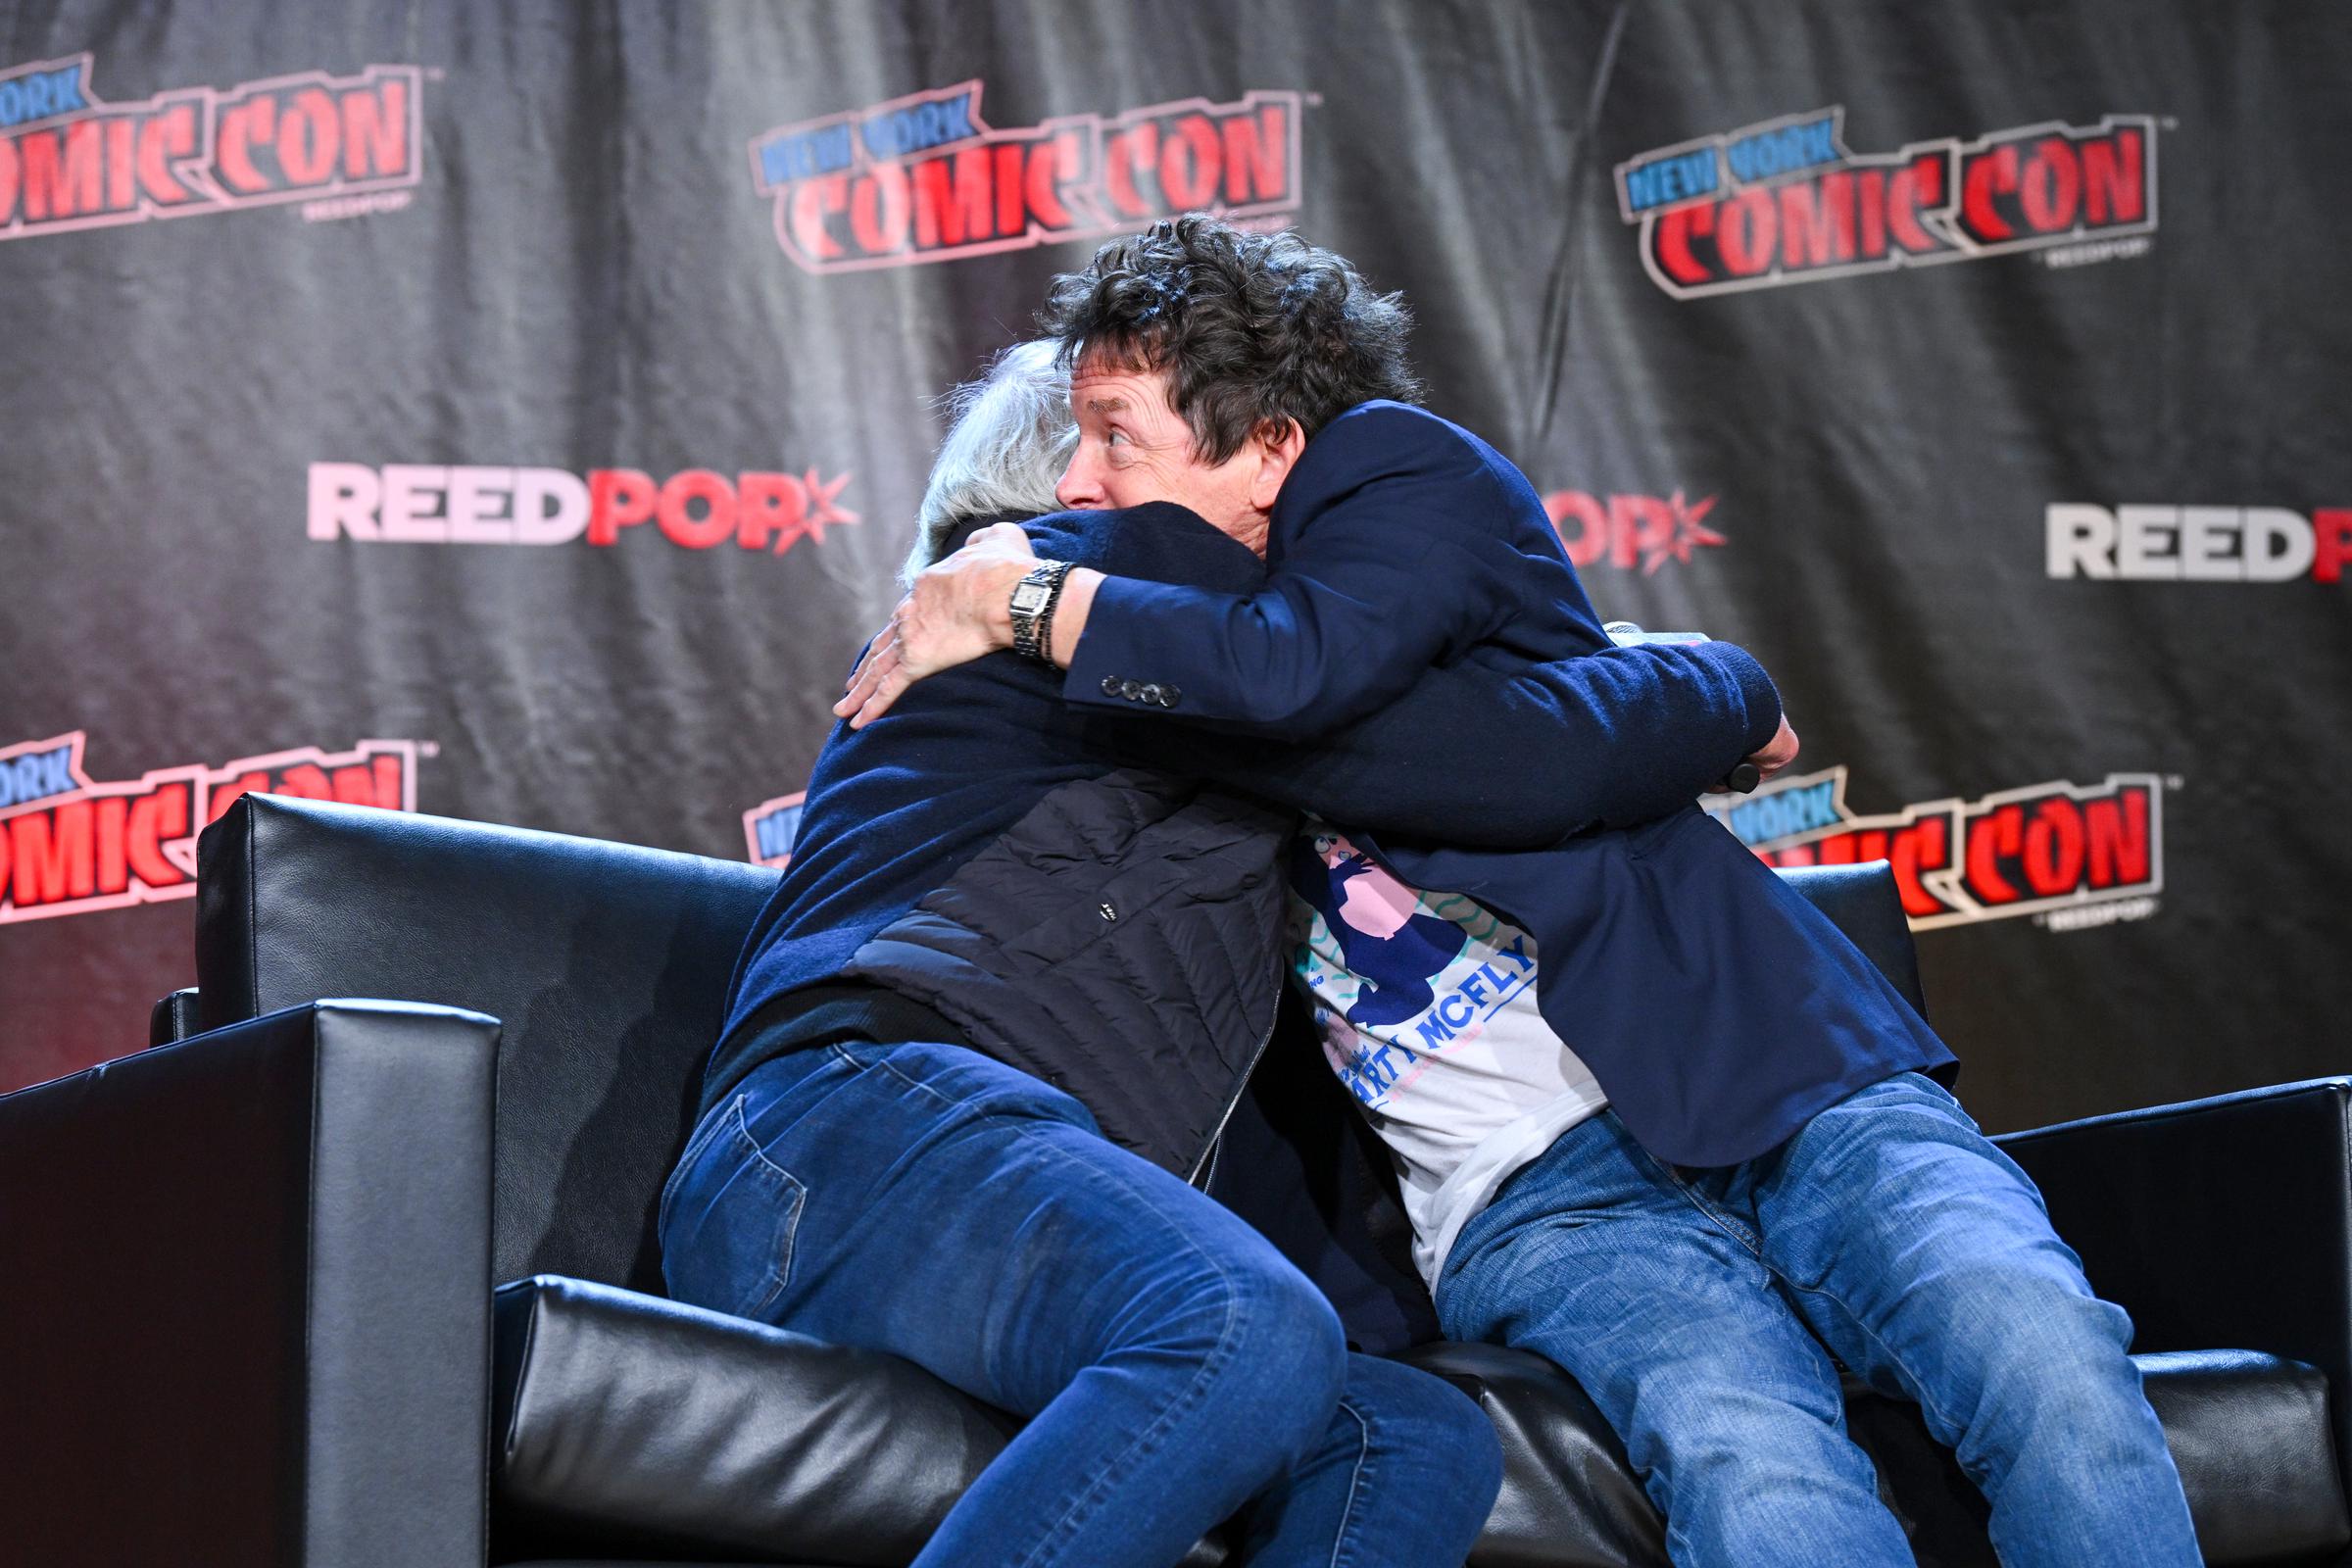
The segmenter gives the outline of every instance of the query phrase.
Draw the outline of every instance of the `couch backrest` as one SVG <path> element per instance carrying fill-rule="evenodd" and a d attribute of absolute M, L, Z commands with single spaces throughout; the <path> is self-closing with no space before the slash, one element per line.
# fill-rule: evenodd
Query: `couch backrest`
<path fill-rule="evenodd" d="M 327 996 L 421 1001 L 472 1008 L 502 1019 L 495 1130 L 494 1280 L 554 1272 L 661 1294 L 654 1222 L 660 1187 L 689 1129 L 701 1065 L 716 1037 L 726 986 L 744 935 L 779 877 L 772 869 L 625 845 L 279 796 L 246 795 L 204 834 L 200 849 L 197 959 L 202 1023 L 207 1029 Z"/>
<path fill-rule="evenodd" d="M 201 1024 L 208 1029 L 327 997 L 427 1002 L 470 1008 L 502 1019 L 495 1130 L 494 1280 L 551 1272 L 662 1294 L 654 1222 L 661 1187 L 689 1130 L 702 1062 L 717 1037 L 725 989 L 743 938 L 779 876 L 767 868 L 602 841 L 278 796 L 246 795 L 204 834 L 200 850 L 197 950 Z M 1916 959 L 1890 871 L 1881 862 L 1783 872 L 1920 1005 Z"/>

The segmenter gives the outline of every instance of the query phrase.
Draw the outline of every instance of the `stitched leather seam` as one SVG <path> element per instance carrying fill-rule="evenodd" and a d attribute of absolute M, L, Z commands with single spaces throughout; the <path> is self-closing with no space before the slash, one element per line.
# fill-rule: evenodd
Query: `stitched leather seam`
<path fill-rule="evenodd" d="M 259 1016 L 262 1011 L 260 991 L 259 960 L 260 934 L 256 902 L 258 875 L 256 870 L 257 843 L 260 831 L 257 812 L 248 806 L 248 829 L 244 837 L 244 858 L 245 927 L 243 943 L 248 970 L 247 980 L 248 988 L 244 1001 L 248 1010 L 247 1016 Z"/>
<path fill-rule="evenodd" d="M 2217 1102 L 2151 1107 L 2143 1111 L 2125 1111 L 2003 1135 L 1993 1141 L 2000 1148 L 2031 1146 L 2047 1140 L 2091 1133 L 2094 1129 L 2159 1127 L 2239 1109 L 2251 1110 L 2316 1093 L 2342 1102 L 2352 1095 L 2352 1079 L 2323 1078 L 2315 1080 L 2218 1098 Z M 2347 1131 L 2347 1153 L 2352 1155 L 2352 1130 Z M 2339 1119 L 2352 1129 L 2352 1117 Z"/>

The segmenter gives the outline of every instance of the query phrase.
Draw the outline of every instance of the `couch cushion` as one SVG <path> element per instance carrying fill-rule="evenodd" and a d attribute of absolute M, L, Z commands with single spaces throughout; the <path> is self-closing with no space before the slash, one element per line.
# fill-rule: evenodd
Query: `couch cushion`
<path fill-rule="evenodd" d="M 2328 1426 L 2325 1378 L 2306 1364 L 2252 1352 L 2213 1351 L 2134 1356 L 2180 1472 L 2207 1563 L 2218 1565 L 2269 1561 L 2341 1549 L 2352 1542 Z M 1539 1356 L 1492 1346 L 1442 1344 L 1418 1347 L 1399 1357 L 1448 1379 L 1481 1403 L 1504 1439 L 1505 1472 L 1502 1494 L 1472 1561 L 1476 1568 L 1666 1568 L 1660 1520 L 1629 1469 L 1621 1446 L 1575 1381 Z M 1848 1386 L 1849 1428 L 1879 1469 L 1882 1494 L 1915 1543 L 1934 1543 L 1934 1568 L 1996 1568 L 1984 1532 L 1985 1504 L 1949 1452 L 1931 1439 L 1915 1405 Z"/>
<path fill-rule="evenodd" d="M 496 1293 L 492 1428 L 493 1558 L 629 1553 L 761 1562 L 894 1565 L 906 1563 L 1021 1424 L 895 1356 L 830 1345 L 720 1314 L 589 1282 L 544 1276 L 504 1286 Z M 1212 1568 L 1225 1554 L 1206 1542 L 1185 1560 L 1189 1568 Z"/>
<path fill-rule="evenodd" d="M 499 1290 L 493 1400 L 494 1558 L 503 1562 L 568 1551 L 770 1563 L 900 1564 L 907 1561 L 1019 1423 L 896 1357 L 835 1347 L 711 1312 L 587 1282 L 540 1276 Z M 2245 1351 L 2137 1356 L 2183 1479 L 2209 1564 L 2245 1563 L 2352 1545 L 2328 1431 L 2325 1381 L 2310 1366 Z M 1665 1568 L 1662 1528 L 1615 1439 L 1575 1382 L 1543 1358 L 1495 1346 L 1441 1344 L 1419 1347 L 1400 1357 L 1454 1382 L 1482 1405 L 1504 1439 L 1504 1490 L 1472 1560 L 1476 1568 Z M 1994 1563 L 1984 1533 L 1984 1502 L 1907 1402 L 1849 1388 L 1849 1422 L 1880 1469 L 1882 1492 L 1914 1540 L 1935 1542 L 1936 1568 Z M 1205 1568 L 1224 1554 L 1205 1541 L 1186 1564 Z"/>
<path fill-rule="evenodd" d="M 1503 1488 L 1471 1561 L 1480 1568 L 1667 1568 L 1662 1523 L 1627 1463 L 1625 1449 L 1577 1383 L 1549 1361 L 1529 1352 L 1482 1344 L 1434 1343 L 1405 1350 L 1397 1358 L 1444 1377 L 1476 1400 L 1494 1424 L 1503 1444 Z"/>
<path fill-rule="evenodd" d="M 2245 1350 L 2146 1354 L 2135 1357 L 2187 1493 L 2201 1546 L 2209 1563 L 2238 1563 L 2322 1551 L 2339 1551 L 2352 1543 L 2352 1525 L 2332 1441 L 2326 1377 L 2308 1364 Z"/>

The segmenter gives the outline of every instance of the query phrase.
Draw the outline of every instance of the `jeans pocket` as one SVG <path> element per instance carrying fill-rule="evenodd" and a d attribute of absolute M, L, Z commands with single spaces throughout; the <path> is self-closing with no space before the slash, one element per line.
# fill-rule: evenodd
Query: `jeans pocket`
<path fill-rule="evenodd" d="M 746 1097 L 739 1096 L 726 1106 L 711 1114 L 694 1129 L 676 1160 L 660 1196 L 657 1218 L 657 1237 L 665 1237 L 673 1206 L 689 1173 L 713 1140 L 741 1122 L 743 1104 Z"/>
<path fill-rule="evenodd" d="M 745 1097 L 739 1097 L 723 1111 L 699 1151 L 681 1162 L 671 1193 L 675 1203 L 663 1231 L 663 1269 L 672 1298 L 741 1317 L 759 1319 L 772 1307 L 790 1283 L 794 1250 L 807 1194 L 804 1183 L 770 1159 L 745 1123 Z"/>

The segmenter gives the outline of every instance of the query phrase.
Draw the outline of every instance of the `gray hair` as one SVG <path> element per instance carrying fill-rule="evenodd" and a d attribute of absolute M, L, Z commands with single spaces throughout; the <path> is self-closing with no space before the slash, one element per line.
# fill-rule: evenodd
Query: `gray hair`
<path fill-rule="evenodd" d="M 1010 514 L 1034 514 L 1057 511 L 1055 489 L 1077 437 L 1067 403 L 1068 371 L 1058 361 L 1056 343 L 1044 340 L 1017 343 L 1000 353 L 980 378 L 956 388 L 943 400 L 953 421 L 936 459 L 917 514 L 917 537 L 900 577 L 904 585 L 944 554 L 944 543 L 959 524 L 974 518 Z"/>

